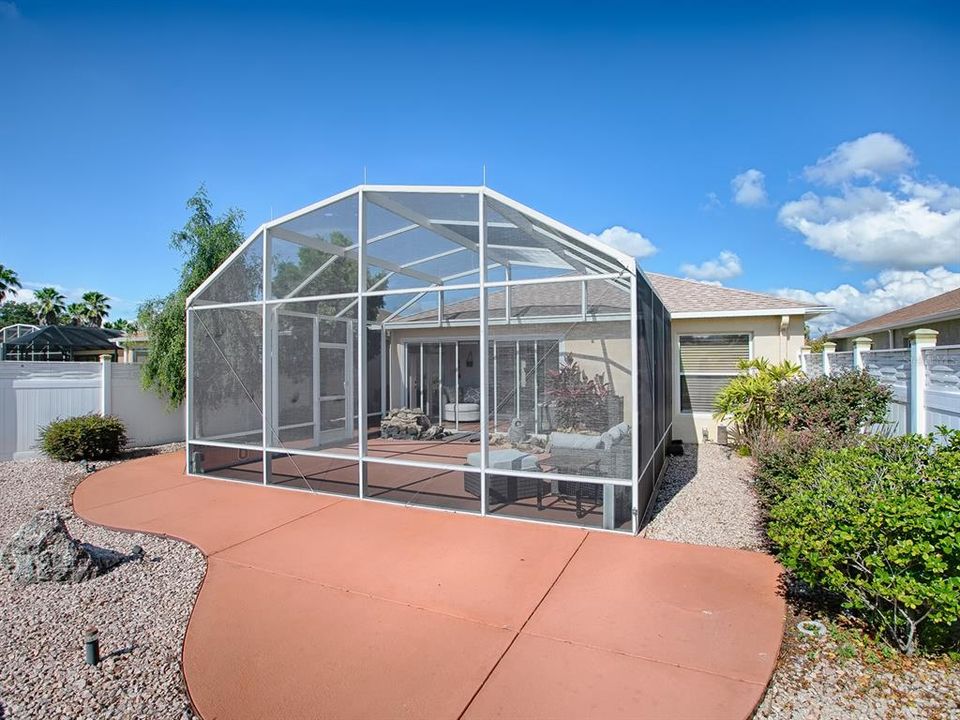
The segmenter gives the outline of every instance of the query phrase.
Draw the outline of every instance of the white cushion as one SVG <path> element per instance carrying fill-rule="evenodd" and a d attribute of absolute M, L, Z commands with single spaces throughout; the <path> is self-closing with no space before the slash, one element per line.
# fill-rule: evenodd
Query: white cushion
<path fill-rule="evenodd" d="M 506 449 L 502 450 L 490 450 L 488 457 L 488 469 L 503 469 L 529 471 L 538 471 L 537 459 L 534 455 L 513 449 Z M 480 467 L 481 452 L 475 452 L 467 455 L 467 464 L 474 467 Z"/>
<path fill-rule="evenodd" d="M 446 403 L 444 406 L 444 420 L 468 422 L 480 421 L 480 405 L 476 403 Z"/>
<path fill-rule="evenodd" d="M 596 449 L 601 447 L 601 436 L 597 435 L 588 435 L 577 433 L 571 433 L 551 432 L 549 442 L 551 446 L 559 448 L 572 449 Z"/>

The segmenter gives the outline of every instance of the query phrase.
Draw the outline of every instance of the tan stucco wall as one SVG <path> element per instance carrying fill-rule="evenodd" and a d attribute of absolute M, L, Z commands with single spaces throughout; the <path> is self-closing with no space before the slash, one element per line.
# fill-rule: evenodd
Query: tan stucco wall
<path fill-rule="evenodd" d="M 804 319 L 798 315 L 789 318 L 786 328 L 781 333 L 781 316 L 735 317 L 673 320 L 673 399 L 674 409 L 673 438 L 691 442 L 700 442 L 705 428 L 711 441 L 715 441 L 717 423 L 709 413 L 699 414 L 680 413 L 679 350 L 679 334 L 744 333 L 751 335 L 752 357 L 764 357 L 773 362 L 788 360 L 797 363 L 804 340 Z M 574 356 L 589 376 L 600 373 L 613 385 L 615 393 L 623 397 L 625 418 L 632 417 L 632 395 L 630 331 L 627 322 L 599 322 L 575 325 L 572 329 L 567 324 L 541 325 L 497 326 L 491 333 L 491 338 L 522 337 L 563 337 L 561 350 Z M 478 339 L 475 328 L 424 328 L 413 330 L 394 330 L 391 334 L 391 407 L 402 405 L 401 351 L 402 343 L 416 339 Z"/>
<path fill-rule="evenodd" d="M 614 393 L 624 398 L 624 416 L 629 419 L 632 415 L 632 396 L 630 330 L 628 322 L 604 322 L 577 323 L 577 325 L 563 324 L 495 326 L 491 330 L 490 339 L 501 340 L 511 338 L 561 338 L 560 352 L 570 353 L 589 377 L 601 374 L 613 387 Z M 415 340 L 446 339 L 479 340 L 476 328 L 426 328 L 411 330 L 395 330 L 390 333 L 393 343 L 391 350 L 391 407 L 402 405 L 401 355 L 403 343 Z"/>
<path fill-rule="evenodd" d="M 672 319 L 674 370 L 674 413 L 673 438 L 689 442 L 701 442 L 705 429 L 710 440 L 715 442 L 718 422 L 709 413 L 680 413 L 679 336 L 689 334 L 746 333 L 751 335 L 751 357 L 763 357 L 775 363 L 787 360 L 795 363 L 799 361 L 800 350 L 804 341 L 804 321 L 802 316 L 790 316 L 786 328 L 781 332 L 781 316 L 737 317 L 689 319 Z"/>

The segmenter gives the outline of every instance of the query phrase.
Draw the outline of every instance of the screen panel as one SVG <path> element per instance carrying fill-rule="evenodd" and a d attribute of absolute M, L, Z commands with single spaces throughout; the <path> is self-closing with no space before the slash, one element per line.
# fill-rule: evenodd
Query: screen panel
<path fill-rule="evenodd" d="M 263 439 L 262 388 L 262 305 L 229 308 L 191 309 L 192 340 L 191 349 L 191 395 L 193 426 L 190 437 L 199 440 L 215 440 L 250 445 L 260 445 Z"/>

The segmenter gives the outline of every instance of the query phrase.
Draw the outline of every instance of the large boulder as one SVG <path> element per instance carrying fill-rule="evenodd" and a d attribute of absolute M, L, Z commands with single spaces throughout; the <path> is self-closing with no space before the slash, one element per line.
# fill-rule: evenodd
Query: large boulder
<path fill-rule="evenodd" d="M 55 511 L 45 510 L 38 513 L 23 525 L 0 551 L 0 564 L 11 573 L 14 581 L 20 585 L 46 581 L 77 582 L 100 575 L 120 563 L 141 555 L 142 551 L 138 547 L 129 555 L 79 542 L 70 535 L 61 516 Z"/>
<path fill-rule="evenodd" d="M 397 408 L 389 411 L 383 418 L 380 425 L 381 437 L 407 440 L 438 439 L 443 437 L 445 432 L 442 426 L 432 426 L 429 419 L 420 409 Z"/>

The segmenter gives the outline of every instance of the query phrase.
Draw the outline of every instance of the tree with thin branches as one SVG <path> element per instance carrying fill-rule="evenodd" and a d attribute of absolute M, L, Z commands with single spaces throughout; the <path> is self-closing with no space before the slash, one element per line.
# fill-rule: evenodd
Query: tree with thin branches
<path fill-rule="evenodd" d="M 242 228 L 243 212 L 232 208 L 215 217 L 212 204 L 203 185 L 197 191 L 186 203 L 190 214 L 183 228 L 172 233 L 171 246 L 185 256 L 178 287 L 167 296 L 147 301 L 139 308 L 137 323 L 149 337 L 149 353 L 141 375 L 142 384 L 168 400 L 171 407 L 177 407 L 184 399 L 186 383 L 185 362 L 186 333 L 185 324 L 185 299 L 245 240 Z M 255 283 L 260 274 L 259 266 L 250 266 L 248 275 Z M 245 314 L 232 313 L 229 317 L 240 316 Z"/>

